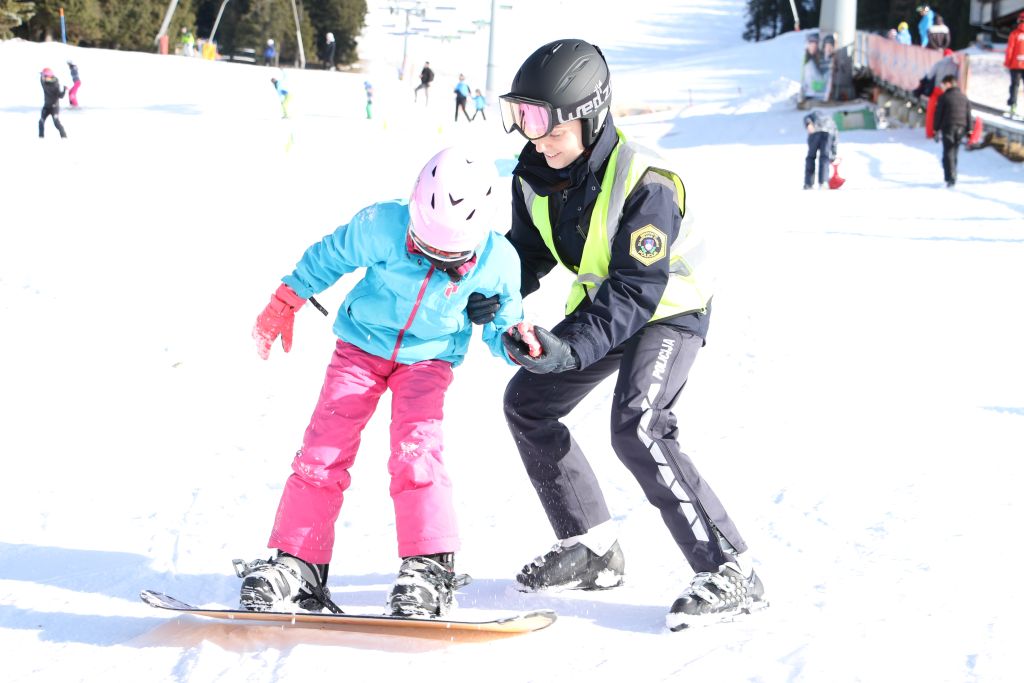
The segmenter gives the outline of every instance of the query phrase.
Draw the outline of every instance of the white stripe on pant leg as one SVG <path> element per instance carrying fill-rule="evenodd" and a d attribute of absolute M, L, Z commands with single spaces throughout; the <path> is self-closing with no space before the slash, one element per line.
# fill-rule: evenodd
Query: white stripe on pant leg
<path fill-rule="evenodd" d="M 659 444 L 654 441 L 649 435 L 650 424 L 653 418 L 653 403 L 661 389 L 661 383 L 656 383 L 649 386 L 648 395 L 642 402 L 642 412 L 637 431 L 638 438 L 647 448 L 653 459 L 658 466 L 659 476 L 659 483 L 668 488 L 680 503 L 680 508 L 699 542 L 706 542 L 710 540 L 693 503 L 688 497 L 682 485 L 677 481 Z"/>

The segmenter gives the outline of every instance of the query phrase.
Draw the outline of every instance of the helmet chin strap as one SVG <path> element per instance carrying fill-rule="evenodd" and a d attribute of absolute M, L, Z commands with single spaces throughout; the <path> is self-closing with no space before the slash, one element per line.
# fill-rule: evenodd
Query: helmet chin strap
<path fill-rule="evenodd" d="M 445 262 L 435 258 L 419 249 L 416 245 L 411 236 L 407 235 L 406 242 L 407 250 L 411 253 L 426 259 L 436 269 L 442 271 L 450 277 L 453 282 L 458 282 L 468 274 L 475 267 L 477 260 L 476 252 L 462 262 Z"/>

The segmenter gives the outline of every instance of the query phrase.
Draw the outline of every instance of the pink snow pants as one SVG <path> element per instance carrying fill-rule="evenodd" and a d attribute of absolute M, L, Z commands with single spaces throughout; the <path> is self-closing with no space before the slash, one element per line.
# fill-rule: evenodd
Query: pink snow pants
<path fill-rule="evenodd" d="M 349 473 L 359 447 L 361 434 L 386 389 L 393 391 L 388 470 L 391 476 L 390 493 L 394 503 L 399 557 L 456 551 L 459 545 L 451 487 L 442 458 L 442 425 L 444 396 L 454 374 L 447 361 L 431 360 L 405 365 L 386 360 L 339 340 L 327 372 L 321 394 L 284 488 L 268 545 L 315 564 L 330 563 L 335 539 L 334 527 L 351 480 Z"/>
<path fill-rule="evenodd" d="M 78 106 L 77 96 L 77 92 L 81 84 L 81 80 L 76 80 L 73 85 L 69 92 L 69 101 L 72 106 Z"/>

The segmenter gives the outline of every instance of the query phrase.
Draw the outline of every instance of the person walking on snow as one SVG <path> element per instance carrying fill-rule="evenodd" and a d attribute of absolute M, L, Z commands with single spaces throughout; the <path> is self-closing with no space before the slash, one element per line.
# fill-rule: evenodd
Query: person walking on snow
<path fill-rule="evenodd" d="M 1017 106 L 1018 91 L 1021 83 L 1024 78 L 1024 10 L 1018 15 L 1016 26 L 1009 36 L 1003 65 L 1010 71 L 1010 80 L 1009 97 L 1007 102 L 1011 116 L 1017 116 L 1020 112 Z"/>
<path fill-rule="evenodd" d="M 39 76 L 44 96 L 44 102 L 38 124 L 38 134 L 40 138 L 44 138 L 44 129 L 46 118 L 51 117 L 54 125 L 62 138 L 68 138 L 59 118 L 60 102 L 67 90 L 61 86 L 57 77 L 50 68 L 44 68 Z"/>
<path fill-rule="evenodd" d="M 457 123 L 459 116 L 460 109 L 468 122 L 472 120 L 469 115 L 466 106 L 471 91 L 469 86 L 465 81 L 465 76 L 460 73 L 459 79 L 453 91 L 456 95 L 455 114 L 455 121 Z"/>
<path fill-rule="evenodd" d="M 478 114 L 486 121 L 485 106 L 486 108 L 486 101 L 480 89 L 476 89 L 473 99 L 475 108 L 473 116 L 470 120 L 474 120 Z"/>
<path fill-rule="evenodd" d="M 424 90 L 425 104 L 429 105 L 429 88 L 434 78 L 434 73 L 430 66 L 430 62 L 425 62 L 424 66 L 421 71 L 420 78 L 420 83 L 414 90 L 414 104 L 418 99 L 418 91 Z"/>
<path fill-rule="evenodd" d="M 284 278 L 252 330 L 260 356 L 265 359 L 278 337 L 286 353 L 291 348 L 294 315 L 308 299 L 357 269 L 366 269 L 339 309 L 333 329 L 338 338 L 319 399 L 283 490 L 268 545 L 278 553 L 268 560 L 236 561 L 236 571 L 243 580 L 240 595 L 242 607 L 253 611 L 336 610 L 325 584 L 335 541 L 334 527 L 341 509 L 362 432 L 386 389 L 391 389 L 391 451 L 388 461 L 401 567 L 388 599 L 390 613 L 397 616 L 442 617 L 451 606 L 453 593 L 463 580 L 454 573 L 454 553 L 460 548 L 450 482 L 444 466 L 442 428 L 444 395 L 468 349 L 473 329 L 465 311 L 470 292 L 483 292 L 497 301 L 492 322 L 484 326 L 481 334 L 493 353 L 508 362 L 501 339 L 502 331 L 522 321 L 518 260 L 507 240 L 495 231 L 498 174 L 495 164 L 456 147 L 438 152 L 422 169 L 409 201 L 381 201 L 358 212 L 350 221 L 308 248 L 292 273 Z"/>
<path fill-rule="evenodd" d="M 72 61 L 68 60 L 67 63 L 73 83 L 72 87 L 68 93 L 69 101 L 72 107 L 78 107 L 77 93 L 81 84 L 78 67 Z"/>
<path fill-rule="evenodd" d="M 336 43 L 334 35 L 332 32 L 326 32 L 325 41 L 326 41 L 323 54 L 323 63 L 325 69 L 331 71 L 335 70 L 335 57 L 337 44 Z"/>
<path fill-rule="evenodd" d="M 947 187 L 953 187 L 957 179 L 958 150 L 962 140 L 971 129 L 973 124 L 970 103 L 965 94 L 960 90 L 956 76 L 948 75 L 941 80 L 945 91 L 939 99 L 935 109 L 934 122 L 935 131 L 941 134 L 943 148 L 942 161 L 944 176 Z"/>
<path fill-rule="evenodd" d="M 838 132 L 834 120 L 829 116 L 819 111 L 814 111 L 804 117 L 803 122 L 808 134 L 807 143 L 808 149 L 805 161 L 805 168 L 803 189 L 808 190 L 814 188 L 815 165 L 817 159 L 817 181 L 819 189 L 824 189 L 828 181 L 829 165 L 835 160 L 837 153 Z"/>
<path fill-rule="evenodd" d="M 512 224 L 508 236 L 522 261 L 522 294 L 527 295 L 539 289 L 539 279 L 560 264 L 576 274 L 565 308 L 565 318 L 550 329 L 522 324 L 502 335 L 509 353 L 522 367 L 511 379 L 504 394 L 504 413 L 527 472 L 558 540 L 550 551 L 523 566 L 515 578 L 520 590 L 611 588 L 622 583 L 625 566 L 624 555 L 597 477 L 562 419 L 609 376 L 617 375 L 611 408 L 611 447 L 656 507 L 695 576 L 671 606 L 665 622 L 673 629 L 719 620 L 764 606 L 764 586 L 749 564 L 746 545 L 720 501 L 678 443 L 674 407 L 708 331 L 712 294 L 703 241 L 688 212 L 683 183 L 668 163 L 629 140 L 612 122 L 610 76 L 605 58 L 598 47 L 579 39 L 562 39 L 540 46 L 521 66 L 499 106 L 506 132 L 517 131 L 527 139 L 512 177 Z M 467 311 L 474 322 L 486 323 L 496 302 L 474 296 Z"/>

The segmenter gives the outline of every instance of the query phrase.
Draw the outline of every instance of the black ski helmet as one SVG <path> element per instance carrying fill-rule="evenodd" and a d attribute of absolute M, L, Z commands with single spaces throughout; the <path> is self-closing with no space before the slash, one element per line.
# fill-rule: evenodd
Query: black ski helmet
<path fill-rule="evenodd" d="M 607 117 L 611 97 L 609 69 L 606 60 L 598 47 L 580 39 L 561 39 L 543 45 L 527 58 L 514 77 L 510 91 L 506 97 L 518 97 L 539 100 L 547 103 L 556 110 L 556 123 L 563 123 L 577 118 L 581 119 L 584 146 L 589 147 L 597 138 Z"/>

